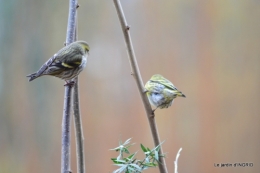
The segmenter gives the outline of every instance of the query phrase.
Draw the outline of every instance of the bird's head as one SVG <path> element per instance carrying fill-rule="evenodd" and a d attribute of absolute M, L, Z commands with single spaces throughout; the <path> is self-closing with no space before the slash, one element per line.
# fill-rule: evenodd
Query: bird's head
<path fill-rule="evenodd" d="M 89 52 L 90 49 L 88 43 L 84 41 L 77 41 L 77 43 L 81 45 L 87 53 L 88 52 Z"/>
<path fill-rule="evenodd" d="M 152 76 L 151 79 L 151 80 L 156 81 L 163 79 L 165 78 L 163 76 L 159 74 L 156 74 Z"/>

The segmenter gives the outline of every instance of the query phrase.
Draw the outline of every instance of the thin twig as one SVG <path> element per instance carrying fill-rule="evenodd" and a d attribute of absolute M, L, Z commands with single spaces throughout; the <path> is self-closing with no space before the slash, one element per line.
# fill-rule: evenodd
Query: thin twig
<path fill-rule="evenodd" d="M 65 87 L 64 106 L 62 124 L 62 147 L 61 166 L 61 173 L 67 173 L 69 170 L 70 172 L 70 123 L 71 115 L 70 111 L 71 103 L 71 96 L 72 86 L 65 86 Z"/>
<path fill-rule="evenodd" d="M 150 126 L 151 132 L 153 137 L 154 145 L 157 146 L 160 144 L 160 141 L 155 121 L 155 117 L 150 104 L 149 103 L 148 99 L 145 93 L 145 89 L 143 83 L 138 66 L 131 40 L 130 33 L 130 28 L 127 24 L 122 8 L 120 2 L 120 0 L 114 0 L 115 7 L 120 21 L 126 44 L 130 62 L 131 68 L 131 73 L 135 80 L 137 84 L 138 90 L 145 108 L 146 113 Z M 159 165 L 160 173 L 168 173 L 164 157 L 159 157 Z M 161 146 L 161 148 L 159 151 L 159 155 L 162 155 L 163 151 Z"/>
<path fill-rule="evenodd" d="M 78 86 L 78 78 L 77 76 L 74 80 L 75 84 L 74 83 L 73 101 L 74 119 L 75 130 L 76 142 L 76 147 L 77 163 L 77 167 L 78 173 L 85 173 L 85 169 L 84 154 L 84 142 L 83 144 L 84 138 L 82 124 L 81 116 L 80 111 L 79 93 Z M 76 41 L 77 39 L 77 29 L 75 35 L 76 37 Z"/>
<path fill-rule="evenodd" d="M 176 158 L 174 162 L 175 168 L 175 169 L 174 173 L 178 173 L 178 159 L 180 155 L 180 153 L 182 149 L 183 148 L 180 148 L 176 156 Z"/>
<path fill-rule="evenodd" d="M 61 156 L 61 173 L 69 173 L 71 168 L 70 167 L 70 130 L 71 122 L 70 124 L 71 114 L 71 109 L 70 111 L 71 105 L 71 100 L 72 86 L 70 85 L 66 85 L 65 87 L 64 102 L 64 106 L 62 124 L 62 147 Z M 67 45 L 75 41 L 75 36 L 76 16 L 76 10 L 77 0 L 70 0 L 69 9 L 69 13 L 67 29 L 66 44 Z"/>
<path fill-rule="evenodd" d="M 78 84 L 78 78 L 77 76 L 74 80 L 75 82 L 74 86 L 73 101 L 74 119 L 75 128 L 76 144 L 77 162 L 77 172 L 80 173 L 85 173 L 85 169 L 84 154 L 84 142 L 83 144 L 84 138 L 82 126 L 82 122 L 80 112 L 79 101 Z"/>
<path fill-rule="evenodd" d="M 67 45 L 75 41 L 75 37 L 76 23 L 76 18 L 77 14 L 76 16 L 77 10 L 77 0 L 70 0 L 69 9 L 69 13 L 67 29 L 66 45 Z"/>
<path fill-rule="evenodd" d="M 75 132 L 76 142 L 76 147 L 77 165 L 77 173 L 85 173 L 85 169 L 84 146 L 84 138 L 82 124 L 81 116 L 80 111 L 79 93 L 78 86 L 78 77 L 76 77 L 75 79 L 74 77 L 74 82 L 75 82 L 73 90 L 73 103 L 74 121 Z M 78 29 L 77 24 L 78 24 L 76 19 L 75 39 L 76 40 L 78 40 L 77 29 Z M 78 10 L 79 6 L 78 3 L 76 7 Z"/>

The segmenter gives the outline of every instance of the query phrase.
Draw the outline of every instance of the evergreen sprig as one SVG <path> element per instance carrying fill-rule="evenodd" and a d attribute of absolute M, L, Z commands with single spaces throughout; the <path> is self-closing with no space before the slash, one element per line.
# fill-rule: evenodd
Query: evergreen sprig
<path fill-rule="evenodd" d="M 165 157 L 165 154 L 159 155 L 159 151 L 163 142 L 159 144 L 159 145 L 152 149 L 150 149 L 142 144 L 139 145 L 144 153 L 145 157 L 143 160 L 139 160 L 135 158 L 137 152 L 136 152 L 132 154 L 129 152 L 129 148 L 135 143 L 129 144 L 132 138 L 128 138 L 123 144 L 120 140 L 119 145 L 119 146 L 110 150 L 113 150 L 117 152 L 119 152 L 119 154 L 117 158 L 111 158 L 111 159 L 116 166 L 121 167 L 112 172 L 115 173 L 140 173 L 149 168 L 153 168 L 158 166 L 159 160 L 159 158 L 164 157 Z M 124 156 L 125 153 L 128 156 Z"/>

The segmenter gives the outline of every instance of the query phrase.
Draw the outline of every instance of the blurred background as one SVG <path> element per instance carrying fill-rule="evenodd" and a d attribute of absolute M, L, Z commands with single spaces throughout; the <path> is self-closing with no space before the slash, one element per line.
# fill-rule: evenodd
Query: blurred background
<path fill-rule="evenodd" d="M 167 154 L 166 161 L 169 173 L 174 171 L 174 162 L 176 154 L 180 147 L 183 147 L 179 161 L 179 173 L 197 173 L 207 172 L 216 173 L 256 173 L 260 171 L 260 124 L 260 95 L 258 90 L 260 86 L 260 0 L 161 0 L 122 0 L 122 4 L 130 29 L 136 56 L 144 84 L 153 74 L 160 73 L 175 84 L 188 98 L 178 98 L 170 108 L 156 111 L 156 120 L 161 140 L 166 140 L 162 148 Z M 39 69 L 40 66 L 62 47 L 65 43 L 69 1 L 57 0 L 10 0 L 6 1 L 0 0 L 0 141 L 0 173 L 60 172 L 61 142 L 61 126 L 64 91 L 64 81 L 53 77 L 43 77 L 29 83 L 25 76 Z M 125 140 L 131 137 L 136 144 L 129 151 L 139 151 L 139 159 L 143 158 L 139 144 L 153 148 L 153 142 L 147 118 L 134 80 L 130 73 L 130 68 L 121 27 L 112 0 L 79 0 L 80 7 L 78 13 L 78 39 L 87 41 L 91 48 L 86 69 L 80 75 L 80 96 L 85 142 L 86 173 L 103 172 L 110 173 L 118 167 L 112 165 L 110 158 L 115 157 L 119 154 L 109 150 L 117 146 L 119 140 Z M 254 163 L 253 167 L 238 167 L 218 168 L 213 164 L 222 163 L 243 163 L 245 162 Z M 74 129 L 72 125 L 72 171 L 76 173 L 76 163 L 74 133 Z M 152 169 L 145 172 L 156 173 L 159 169 Z"/>

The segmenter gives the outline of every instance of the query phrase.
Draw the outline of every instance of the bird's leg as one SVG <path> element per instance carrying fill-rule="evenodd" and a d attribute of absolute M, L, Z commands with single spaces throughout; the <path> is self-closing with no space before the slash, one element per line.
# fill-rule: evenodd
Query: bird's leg
<path fill-rule="evenodd" d="M 68 82 L 69 81 L 65 80 L 66 84 L 63 86 L 69 86 L 73 87 L 75 83 L 73 80 Z"/>

